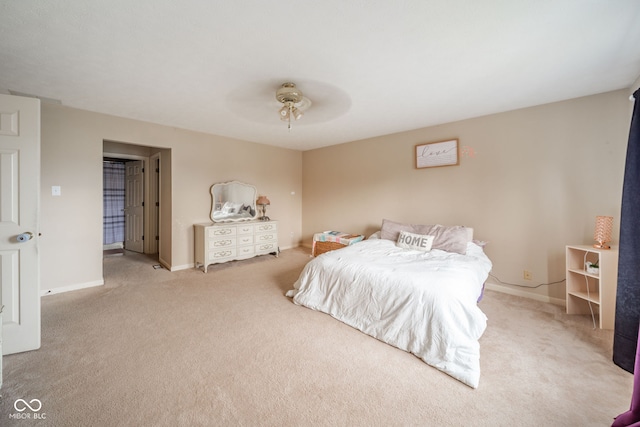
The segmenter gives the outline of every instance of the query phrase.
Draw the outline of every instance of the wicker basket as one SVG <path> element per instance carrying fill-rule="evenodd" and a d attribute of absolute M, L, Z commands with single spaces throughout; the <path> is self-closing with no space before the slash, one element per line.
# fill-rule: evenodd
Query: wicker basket
<path fill-rule="evenodd" d="M 338 249 L 345 248 L 343 247 L 347 246 L 337 242 L 328 242 L 317 241 L 315 244 L 314 250 L 312 255 L 315 257 L 323 253 Z"/>

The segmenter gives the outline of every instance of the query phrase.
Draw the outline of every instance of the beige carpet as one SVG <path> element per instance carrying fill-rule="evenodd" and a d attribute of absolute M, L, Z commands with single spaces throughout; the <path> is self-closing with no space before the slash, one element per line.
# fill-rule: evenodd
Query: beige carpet
<path fill-rule="evenodd" d="M 594 331 L 588 318 L 564 315 L 562 308 L 495 292 L 487 292 L 480 306 L 489 318 L 488 328 L 481 340 L 481 381 L 476 391 L 407 354 L 363 334 L 327 316 L 295 305 L 282 294 L 289 289 L 310 256 L 306 249 L 283 250 L 279 258 L 268 256 L 211 267 L 207 274 L 194 270 L 174 272 L 153 268 L 155 261 L 137 254 L 105 258 L 105 286 L 45 297 L 42 301 L 43 340 L 41 350 L 4 357 L 4 384 L 0 406 L 0 425 L 101 426 L 177 426 L 214 425 L 273 426 L 318 425 L 381 426 L 404 425 L 437 426 L 608 426 L 616 415 L 629 409 L 633 377 L 611 362 L 612 332 Z M 16 419 L 15 400 L 41 400 L 40 420 Z"/>

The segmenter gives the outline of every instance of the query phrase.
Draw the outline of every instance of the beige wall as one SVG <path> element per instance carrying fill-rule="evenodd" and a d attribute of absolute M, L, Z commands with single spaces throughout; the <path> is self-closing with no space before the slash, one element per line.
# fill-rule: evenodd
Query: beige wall
<path fill-rule="evenodd" d="M 528 285 L 564 279 L 564 245 L 591 242 L 595 215 L 614 215 L 617 237 L 624 161 L 631 109 L 629 89 L 593 96 L 308 151 L 304 153 L 47 104 L 42 106 L 41 288 L 44 292 L 74 289 L 102 283 L 102 157 L 104 140 L 153 147 L 150 152 L 161 152 L 170 169 L 162 175 L 163 195 L 170 205 L 163 215 L 161 230 L 166 263 L 173 269 L 189 268 L 193 263 L 193 223 L 209 222 L 210 184 L 236 179 L 256 185 L 260 194 L 270 197 L 269 216 L 280 221 L 280 247 L 295 247 L 301 239 L 309 246 L 314 232 L 331 229 L 369 234 L 379 228 L 382 218 L 419 223 L 465 224 L 476 228 L 476 237 L 490 242 L 485 250 L 494 262 L 493 272 L 501 281 Z M 414 145 L 458 137 L 463 152 L 459 166 L 425 169 L 415 169 Z M 563 284 L 529 290 L 506 285 L 506 292 L 530 292 L 533 297 L 558 302 L 565 299 Z M 51 197 L 51 185 L 61 185 L 62 197 Z M 533 271 L 533 281 L 522 280 L 523 269 Z"/>
<path fill-rule="evenodd" d="M 170 199 L 170 208 L 161 219 L 161 244 L 166 255 L 165 260 L 173 270 L 193 266 L 193 223 L 208 222 L 211 203 L 209 189 L 212 183 L 237 180 L 255 185 L 259 193 L 267 195 L 272 203 L 268 211 L 269 216 L 280 221 L 279 235 L 281 248 L 296 246 L 301 239 L 301 152 L 209 135 L 43 103 L 42 112 L 41 237 L 40 241 L 41 287 L 44 293 L 81 288 L 102 283 L 102 170 L 103 140 L 151 147 L 163 153 L 162 160 L 170 165 L 170 170 L 163 171 L 161 184 L 164 200 Z M 52 185 L 61 185 L 62 197 L 51 197 Z"/>
<path fill-rule="evenodd" d="M 529 286 L 564 279 L 564 245 L 592 243 L 595 215 L 612 215 L 615 219 L 614 236 L 618 237 L 623 172 L 631 110 L 628 90 L 623 90 L 604 94 L 493 115 L 303 152 L 303 222 L 302 233 L 305 246 L 310 244 L 313 233 L 329 229 L 368 234 L 378 230 L 383 218 L 414 223 L 460 224 L 475 227 L 475 237 L 489 242 L 485 250 L 495 264 L 492 273 L 502 281 Z M 416 144 L 444 140 L 458 137 L 462 153 L 460 166 L 420 169 L 415 168 L 414 148 Z M 529 296 L 559 303 L 564 301 L 564 283 L 534 289 L 502 286 L 504 291 L 515 293 L 527 292 Z M 533 272 L 533 281 L 522 280 L 524 269 Z"/>

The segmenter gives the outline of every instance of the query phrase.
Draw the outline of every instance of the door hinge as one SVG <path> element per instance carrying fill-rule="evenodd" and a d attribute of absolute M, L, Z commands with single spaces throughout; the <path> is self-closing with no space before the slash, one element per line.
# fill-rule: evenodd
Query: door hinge
<path fill-rule="evenodd" d="M 144 240 L 144 236 L 143 234 L 141 240 L 143 240 L 144 242 L 145 238 Z"/>
<path fill-rule="evenodd" d="M 155 202 L 156 207 L 159 207 L 159 202 Z"/>
<path fill-rule="evenodd" d="M 142 202 L 142 206 L 144 207 L 144 202 Z"/>
<path fill-rule="evenodd" d="M 158 241 L 159 241 L 159 236 L 155 236 L 155 240 Z"/>

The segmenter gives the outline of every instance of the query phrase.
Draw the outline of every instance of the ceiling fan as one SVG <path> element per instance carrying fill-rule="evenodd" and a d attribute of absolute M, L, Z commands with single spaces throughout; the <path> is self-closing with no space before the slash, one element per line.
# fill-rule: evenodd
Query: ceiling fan
<path fill-rule="evenodd" d="M 291 129 L 291 119 L 298 120 L 303 116 L 304 111 L 311 106 L 311 101 L 303 95 L 302 91 L 296 87 L 295 83 L 288 82 L 283 84 L 276 92 L 276 99 L 284 105 L 279 109 L 280 120 L 288 122 L 289 132 Z"/>

